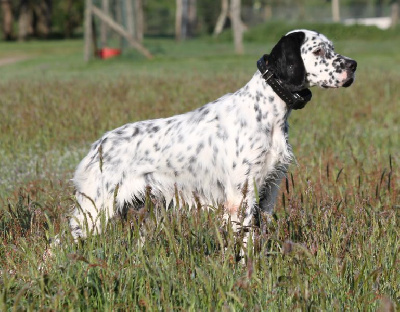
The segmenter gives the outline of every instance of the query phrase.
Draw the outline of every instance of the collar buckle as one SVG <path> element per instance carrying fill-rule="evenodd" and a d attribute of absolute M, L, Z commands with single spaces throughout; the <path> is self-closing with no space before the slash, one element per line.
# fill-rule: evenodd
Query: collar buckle
<path fill-rule="evenodd" d="M 267 81 L 271 79 L 273 77 L 274 73 L 268 69 L 266 69 L 264 73 L 262 75 L 263 78 Z"/>

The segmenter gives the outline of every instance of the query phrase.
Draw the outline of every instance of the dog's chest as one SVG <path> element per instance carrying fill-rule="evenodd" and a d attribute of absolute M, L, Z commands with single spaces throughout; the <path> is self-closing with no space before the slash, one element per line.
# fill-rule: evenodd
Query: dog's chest
<path fill-rule="evenodd" d="M 289 114 L 286 103 L 282 101 L 278 95 L 274 92 L 270 86 L 266 85 L 262 78 L 255 75 L 248 85 L 248 92 L 249 90 L 248 100 L 254 113 L 253 119 L 255 119 L 256 128 L 256 132 L 261 134 L 263 140 L 265 140 L 270 151 L 286 158 L 285 152 L 289 149 L 288 140 L 288 121 Z M 276 160 L 279 161 L 279 155 Z"/>
<path fill-rule="evenodd" d="M 288 127 L 287 120 L 279 120 L 274 126 L 273 130 L 271 134 L 271 140 L 270 151 L 267 157 L 267 161 L 271 166 L 275 167 L 284 164 L 288 163 L 292 157 L 291 153 L 291 149 L 288 140 Z"/>
<path fill-rule="evenodd" d="M 236 140 L 232 146 L 235 146 L 234 163 L 244 164 L 241 167 L 246 169 L 245 174 L 251 175 L 257 179 L 263 179 L 282 165 L 288 164 L 292 157 L 290 145 L 288 143 L 288 123 L 287 125 L 288 112 L 285 104 L 269 87 L 264 85 L 255 78 L 250 83 L 236 94 L 237 98 L 234 103 L 239 102 L 240 110 L 235 115 L 236 120 L 232 123 L 235 127 L 238 134 Z"/>

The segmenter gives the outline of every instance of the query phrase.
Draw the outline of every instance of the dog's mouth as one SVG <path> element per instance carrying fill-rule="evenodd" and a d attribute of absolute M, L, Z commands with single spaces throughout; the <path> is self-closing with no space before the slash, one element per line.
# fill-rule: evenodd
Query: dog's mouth
<path fill-rule="evenodd" d="M 343 84 L 334 85 L 330 85 L 326 83 L 324 83 L 320 85 L 321 87 L 326 89 L 333 88 L 337 88 L 342 87 L 346 88 L 352 85 L 355 79 L 353 75 L 352 77 L 348 78 Z"/>
<path fill-rule="evenodd" d="M 342 86 L 346 88 L 350 86 L 351 86 L 351 85 L 354 81 L 354 77 L 352 77 L 346 81 Z"/>

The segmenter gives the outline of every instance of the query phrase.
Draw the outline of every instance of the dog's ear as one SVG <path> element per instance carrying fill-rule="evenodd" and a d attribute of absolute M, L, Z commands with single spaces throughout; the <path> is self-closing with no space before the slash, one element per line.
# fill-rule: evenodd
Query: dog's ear
<path fill-rule="evenodd" d="M 268 66 L 272 68 L 279 79 L 286 83 L 289 88 L 293 89 L 294 92 L 304 88 L 306 74 L 304 64 L 301 55 L 301 46 L 304 42 L 305 36 L 304 32 L 298 31 L 300 32 L 294 32 L 282 37 L 272 50 L 268 58 Z"/>

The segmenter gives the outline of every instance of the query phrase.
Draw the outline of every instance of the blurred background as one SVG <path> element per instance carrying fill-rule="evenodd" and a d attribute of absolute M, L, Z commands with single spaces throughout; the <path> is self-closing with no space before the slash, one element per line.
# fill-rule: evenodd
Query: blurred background
<path fill-rule="evenodd" d="M 227 29 L 232 28 L 235 34 L 236 52 L 240 53 L 244 50 L 240 43 L 242 34 L 248 29 L 271 21 L 330 23 L 373 25 L 381 29 L 395 28 L 399 13 L 399 2 L 392 0 L 290 0 L 129 0 L 67 0 L 63 1 L 45 0 L 0 0 L 1 23 L 2 39 L 6 41 L 24 41 L 32 39 L 56 39 L 82 37 L 85 32 L 92 32 L 88 39 L 95 43 L 95 49 L 107 46 L 116 35 L 121 39 L 121 45 L 129 45 L 129 40 L 114 28 L 110 27 L 110 21 L 105 21 L 104 16 L 109 17 L 140 44 L 144 36 L 163 37 L 174 37 L 179 40 L 214 34 L 218 35 Z M 96 13 L 90 8 L 94 8 L 101 11 Z"/>

